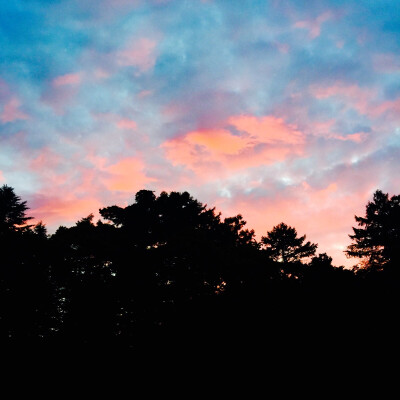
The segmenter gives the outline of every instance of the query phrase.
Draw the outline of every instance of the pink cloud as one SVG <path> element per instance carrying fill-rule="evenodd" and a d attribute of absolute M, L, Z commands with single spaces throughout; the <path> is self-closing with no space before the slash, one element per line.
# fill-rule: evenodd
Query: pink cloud
<path fill-rule="evenodd" d="M 304 140 L 303 134 L 297 130 L 295 126 L 285 124 L 284 120 L 280 118 L 276 118 L 271 116 L 267 116 L 259 118 L 247 115 L 241 115 L 232 117 L 231 117 L 228 122 L 240 131 L 246 132 L 251 135 L 252 138 L 263 143 L 273 143 L 296 144 L 301 144 Z"/>
<path fill-rule="evenodd" d="M 400 72 L 400 57 L 397 55 L 391 53 L 389 54 L 378 54 L 373 56 L 373 65 L 374 69 L 378 72 L 387 73 L 396 73 Z"/>
<path fill-rule="evenodd" d="M 317 136 L 321 136 L 325 137 L 329 139 L 335 139 L 343 141 L 352 141 L 356 143 L 360 143 L 365 140 L 367 134 L 364 132 L 359 132 L 352 134 L 344 135 L 334 132 L 333 129 L 336 122 L 335 120 L 330 120 L 326 121 L 318 121 L 312 122 L 309 129 L 311 134 Z"/>
<path fill-rule="evenodd" d="M 336 122 L 336 121 L 332 119 L 333 120 L 323 121 L 313 121 L 311 125 L 310 132 L 315 135 L 320 136 L 328 136 L 328 138 L 331 134 L 331 130 Z"/>
<path fill-rule="evenodd" d="M 365 139 L 366 135 L 364 132 L 357 132 L 359 133 L 350 134 L 345 136 L 341 135 L 335 135 L 331 136 L 334 137 L 336 139 L 344 141 L 352 141 L 356 143 L 360 143 Z"/>
<path fill-rule="evenodd" d="M 355 188 L 353 183 L 351 190 L 347 188 L 348 181 L 354 180 L 354 174 L 339 176 L 337 181 L 332 182 L 321 188 L 314 187 L 304 181 L 298 185 L 288 187 L 284 190 L 275 192 L 272 197 L 257 197 L 249 195 L 236 195 L 228 199 L 220 198 L 217 202 L 217 208 L 222 211 L 224 216 L 241 213 L 247 222 L 247 227 L 255 230 L 258 240 L 276 225 L 283 222 L 295 227 L 299 235 L 307 234 L 307 239 L 318 244 L 317 253 L 327 252 L 332 257 L 335 265 L 343 265 L 350 267 L 358 262 L 354 259 L 347 259 L 343 252 L 350 243 L 348 235 L 352 233 L 352 226 L 355 226 L 354 215 L 363 215 L 363 208 L 371 194 L 372 186 L 366 185 Z"/>
<path fill-rule="evenodd" d="M 329 199 L 336 191 L 337 193 L 338 185 L 336 182 L 331 183 L 326 187 L 322 189 L 313 189 L 306 181 L 302 181 L 302 186 L 307 196 L 311 197 L 313 197 L 309 199 L 312 200 L 312 204 L 326 204 Z"/>
<path fill-rule="evenodd" d="M 309 31 L 309 38 L 314 39 L 320 35 L 321 31 L 322 24 L 332 18 L 333 14 L 329 11 L 327 11 L 316 18 L 314 19 L 298 21 L 294 25 L 295 28 L 306 29 Z"/>
<path fill-rule="evenodd" d="M 356 85 L 347 85 L 343 83 L 339 82 L 336 84 L 331 86 L 325 87 L 321 87 L 316 86 L 312 87 L 312 92 L 316 98 L 321 99 L 336 96 L 342 96 L 346 97 L 355 98 L 362 96 L 373 94 L 376 91 L 372 91 L 369 89 L 363 89 Z"/>
<path fill-rule="evenodd" d="M 105 69 L 100 68 L 96 68 L 94 72 L 94 76 L 99 80 L 107 79 L 107 78 L 111 76 L 111 74 L 110 72 L 105 70 Z"/>
<path fill-rule="evenodd" d="M 85 140 L 85 147 L 91 155 L 103 153 L 106 147 L 110 151 L 113 149 L 119 153 L 122 149 L 133 149 L 141 152 L 149 141 L 149 136 L 146 131 L 140 128 L 135 120 L 129 118 L 125 118 L 121 115 L 112 113 L 91 113 L 92 117 L 101 131 L 105 133 L 102 137 L 102 140 L 99 141 L 97 136 L 88 136 Z"/>
<path fill-rule="evenodd" d="M 140 92 L 139 92 L 137 96 L 140 98 L 144 98 L 149 96 L 153 94 L 153 92 L 149 90 L 144 90 Z"/>
<path fill-rule="evenodd" d="M 36 221 L 42 220 L 46 224 L 57 226 L 60 224 L 68 224 L 73 223 L 82 218 L 87 216 L 92 213 L 98 216 L 98 210 L 104 205 L 97 199 L 92 197 L 80 199 L 71 194 L 65 194 L 61 197 L 44 197 L 35 207 L 30 210 L 30 214 L 34 215 Z"/>
<path fill-rule="evenodd" d="M 4 176 L 2 171 L 0 169 L 0 183 L 3 183 L 5 180 Z"/>
<path fill-rule="evenodd" d="M 81 74 L 79 73 L 69 73 L 71 74 L 67 74 L 59 76 L 55 78 L 54 78 L 52 82 L 53 86 L 58 87 L 68 85 L 76 85 L 80 84 L 81 80 Z"/>
<path fill-rule="evenodd" d="M 4 123 L 11 122 L 13 122 L 17 120 L 25 120 L 29 118 L 29 117 L 26 113 L 22 112 L 19 108 L 21 104 L 19 100 L 15 97 L 13 97 L 4 105 L 3 110 L 0 116 L 0 120 Z"/>
<path fill-rule="evenodd" d="M 379 97 L 377 89 L 373 88 L 362 88 L 357 85 L 349 85 L 339 82 L 337 84 L 326 87 L 316 86 L 312 86 L 310 92 L 318 99 L 335 98 L 344 103 L 348 108 L 354 108 L 361 114 L 366 115 L 371 118 L 375 118 L 384 114 L 387 114 L 397 120 L 400 113 L 400 99 L 391 100 L 383 102 L 379 101 Z M 346 137 L 346 140 L 361 141 L 365 137 L 361 134 L 354 134 L 357 136 Z"/>
<path fill-rule="evenodd" d="M 117 53 L 117 63 L 121 66 L 126 67 L 130 66 L 137 67 L 140 72 L 145 72 L 150 69 L 154 67 L 157 58 L 156 51 L 157 41 L 147 38 L 141 38 L 132 42 L 123 50 Z"/>
<path fill-rule="evenodd" d="M 377 105 L 373 108 L 370 111 L 370 115 L 374 117 L 379 116 L 379 115 L 388 113 L 392 115 L 395 119 L 399 120 L 400 110 L 400 99 L 395 99 L 397 100 L 393 100 L 382 102 L 383 103 Z"/>
<path fill-rule="evenodd" d="M 74 98 L 80 90 L 81 79 L 82 77 L 81 73 L 76 73 L 74 74 L 68 74 L 59 76 L 54 79 L 44 92 L 41 99 L 47 105 L 53 108 L 54 112 L 62 116 L 65 113 L 66 109 L 72 102 Z"/>
<path fill-rule="evenodd" d="M 137 126 L 137 124 L 134 120 L 126 119 L 122 119 L 118 121 L 117 126 L 119 129 L 126 130 L 136 130 Z"/>
<path fill-rule="evenodd" d="M 362 88 L 357 85 L 348 85 L 339 81 L 335 84 L 327 87 L 317 86 L 311 86 L 311 93 L 318 99 L 324 99 L 334 97 L 347 101 L 350 107 L 354 108 L 359 112 L 366 115 L 370 114 L 375 106 L 375 104 L 372 104 L 373 99 L 377 98 L 377 91 L 373 88 Z"/>
<path fill-rule="evenodd" d="M 156 181 L 146 176 L 144 169 L 145 165 L 140 159 L 131 157 L 122 159 L 110 165 L 106 157 L 99 157 L 88 154 L 83 161 L 78 159 L 79 154 L 73 155 L 70 161 L 74 166 L 73 170 L 61 160 L 51 149 L 44 148 L 30 160 L 29 166 L 34 176 L 46 177 L 46 185 L 39 190 L 41 194 L 32 207 L 31 214 L 38 220 L 42 219 L 46 224 L 48 223 L 54 229 L 60 224 L 71 224 L 93 212 L 98 219 L 98 209 L 105 206 L 104 199 L 106 193 L 116 201 L 124 201 L 127 193 L 132 194 L 139 190 L 144 188 L 147 183 Z"/>
<path fill-rule="evenodd" d="M 281 43 L 277 42 L 276 45 L 277 48 L 280 53 L 284 54 L 288 54 L 290 48 L 289 44 L 285 43 Z"/>
<path fill-rule="evenodd" d="M 5 99 L 9 98 L 11 95 L 11 91 L 7 82 L 0 78 L 0 101 L 2 101 Z"/>
<path fill-rule="evenodd" d="M 345 43 L 344 40 L 338 40 L 337 42 L 336 40 L 336 44 L 335 42 L 337 48 L 340 49 L 342 49 Z"/>
<path fill-rule="evenodd" d="M 47 171 L 54 171 L 57 166 L 62 162 L 63 158 L 48 147 L 44 147 L 30 160 L 29 164 L 30 170 L 40 172 Z"/>

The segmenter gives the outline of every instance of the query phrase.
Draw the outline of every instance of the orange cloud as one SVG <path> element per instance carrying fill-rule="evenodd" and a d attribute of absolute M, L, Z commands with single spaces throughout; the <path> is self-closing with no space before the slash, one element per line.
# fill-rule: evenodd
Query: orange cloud
<path fill-rule="evenodd" d="M 293 126 L 285 124 L 282 119 L 269 116 L 260 118 L 242 115 L 229 118 L 227 125 L 239 131 L 236 135 L 227 128 L 221 129 L 201 130 L 189 132 L 183 136 L 169 140 L 162 145 L 168 159 L 175 165 L 183 165 L 195 172 L 198 177 L 210 178 L 218 172 L 218 178 L 223 174 L 258 166 L 265 165 L 284 160 L 291 153 L 301 154 L 304 140 L 303 134 Z"/>
<path fill-rule="evenodd" d="M 13 97 L 4 105 L 3 110 L 0 116 L 0 119 L 3 123 L 12 122 L 19 119 L 25 120 L 29 118 L 29 116 L 21 111 L 19 108 L 21 104 L 19 100 L 17 98 Z"/>
<path fill-rule="evenodd" d="M 186 141 L 190 144 L 194 146 L 203 146 L 211 152 L 217 155 L 219 154 L 230 155 L 238 154 L 241 151 L 248 147 L 248 143 L 245 137 L 237 136 L 232 135 L 229 131 L 221 129 L 222 130 L 215 130 L 191 132 L 186 135 Z"/>
<path fill-rule="evenodd" d="M 143 171 L 144 165 L 142 161 L 136 158 L 126 158 L 110 166 L 103 168 L 107 173 L 107 177 L 103 179 L 108 190 L 127 192 L 134 192 L 143 188 L 148 181 L 153 181 L 153 178 L 148 178 Z"/>

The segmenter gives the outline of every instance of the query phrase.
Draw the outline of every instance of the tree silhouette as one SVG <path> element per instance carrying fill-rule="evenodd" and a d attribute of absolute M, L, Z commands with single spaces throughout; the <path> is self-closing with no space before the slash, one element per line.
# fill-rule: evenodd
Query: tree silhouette
<path fill-rule="evenodd" d="M 0 230 L 1 248 L 0 271 L 0 337 L 7 337 L 13 340 L 19 339 L 26 343 L 40 337 L 44 338 L 49 334 L 54 310 L 52 301 L 53 297 L 52 287 L 49 281 L 48 254 L 48 239 L 45 226 L 41 222 L 34 226 L 25 224 L 33 218 L 26 216 L 27 204 L 18 197 L 11 186 L 3 185 L 0 189 Z"/>
<path fill-rule="evenodd" d="M 81 219 L 72 227 L 59 227 L 54 235 L 48 235 L 44 224 L 28 225 L 27 206 L 14 192 L 12 188 L 5 185 L 0 188 L 0 235 L 2 248 L 0 263 L 0 340 L 12 340 L 16 343 L 29 343 L 33 340 L 68 348 L 95 346 L 99 351 L 114 345 L 138 349 L 164 346 L 175 349 L 209 345 L 216 352 L 231 339 L 231 349 L 280 341 L 295 329 L 308 336 L 317 330 L 326 334 L 348 332 L 356 336 L 373 325 L 388 332 L 394 324 L 399 290 L 398 275 L 382 273 L 398 263 L 400 198 L 376 191 L 373 202 L 368 204 L 366 217 L 355 217 L 361 228 L 354 228 L 353 245 L 349 247 L 348 254 L 366 259 L 375 269 L 358 271 L 332 266 L 332 258 L 325 253 L 314 256 L 317 245 L 297 235 L 296 229 L 283 223 L 276 226 L 258 242 L 253 231 L 245 228 L 246 222 L 240 214 L 222 219 L 221 215 L 192 197 L 188 192 L 163 192 L 158 196 L 148 189 L 137 192 L 132 203 L 125 207 L 113 206 L 100 209 L 103 219 L 95 222 L 93 214 Z"/>
<path fill-rule="evenodd" d="M 324 270 L 329 269 L 333 267 L 332 262 L 332 257 L 329 256 L 325 253 L 321 253 L 317 256 L 314 256 L 309 264 L 311 268 L 319 269 L 323 268 Z"/>
<path fill-rule="evenodd" d="M 373 200 L 369 202 L 366 207 L 366 213 L 364 217 L 355 216 L 355 219 L 358 224 L 359 228 L 353 227 L 354 234 L 349 236 L 353 241 L 346 251 L 347 256 L 361 258 L 365 268 L 370 269 L 381 270 L 389 263 L 398 262 L 400 257 L 399 251 L 400 245 L 400 195 L 389 197 L 388 194 L 378 190 L 373 194 Z"/>
<path fill-rule="evenodd" d="M 309 241 L 305 243 L 306 235 L 297 238 L 297 232 L 295 228 L 289 226 L 284 223 L 282 223 L 272 228 L 274 229 L 266 234 L 268 235 L 262 237 L 261 241 L 265 247 L 266 254 L 275 261 L 286 263 L 290 263 L 295 262 L 307 257 L 314 255 L 317 248 L 317 244 L 314 244 Z"/>
<path fill-rule="evenodd" d="M 25 201 L 21 201 L 21 198 L 14 193 L 14 190 L 11 186 L 3 185 L 0 189 L 0 232 L 3 232 L 7 230 L 19 230 L 33 217 L 27 217 L 25 212 L 29 209 L 28 208 Z"/>

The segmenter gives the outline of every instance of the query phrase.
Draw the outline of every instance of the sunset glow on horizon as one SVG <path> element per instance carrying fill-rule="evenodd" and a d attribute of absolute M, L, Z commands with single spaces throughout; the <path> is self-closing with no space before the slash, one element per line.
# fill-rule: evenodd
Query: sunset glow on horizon
<path fill-rule="evenodd" d="M 30 215 L 44 222 L 51 234 L 61 225 L 69 226 L 92 213 L 98 218 L 98 208 L 114 205 L 125 206 L 132 203 L 137 190 L 188 191 L 193 197 L 227 217 L 241 213 L 259 239 L 282 221 L 318 245 L 317 253 L 327 252 L 335 265 L 353 266 L 358 260 L 346 258 L 343 252 L 349 244 L 355 215 L 364 215 L 366 205 L 377 188 L 392 195 L 400 193 L 400 2 L 385 0 L 310 0 L 306 1 L 248 0 L 32 0 L 25 2 L 4 2 L 0 19 L 0 185 L 7 184 L 28 204 Z"/>

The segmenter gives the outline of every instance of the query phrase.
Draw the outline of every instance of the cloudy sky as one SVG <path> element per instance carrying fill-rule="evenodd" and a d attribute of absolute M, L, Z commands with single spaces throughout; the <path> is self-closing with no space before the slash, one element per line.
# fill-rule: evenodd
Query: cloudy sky
<path fill-rule="evenodd" d="M 348 235 L 355 224 L 354 215 L 363 215 L 366 203 L 377 188 L 393 194 L 400 194 L 400 2 L 393 0 L 72 0 L 15 0 L 1 2 L 0 25 L 0 184 L 9 184 L 31 206 L 30 214 L 44 221 L 51 233 L 61 224 L 69 226 L 103 206 L 129 204 L 139 189 L 187 191 L 200 201 L 216 208 L 224 217 L 241 213 L 259 238 L 281 222 L 286 222 L 333 257 L 335 265 L 353 265 L 355 261 L 346 259 L 342 252 L 350 242 Z"/>

